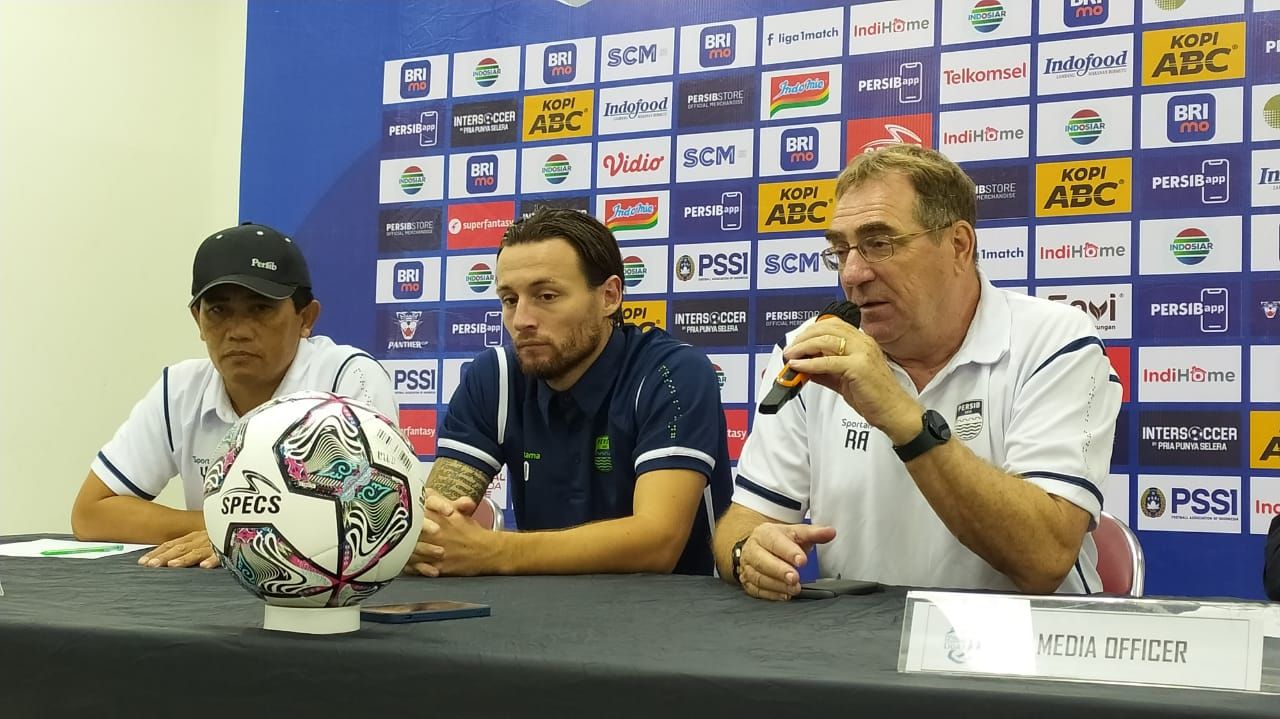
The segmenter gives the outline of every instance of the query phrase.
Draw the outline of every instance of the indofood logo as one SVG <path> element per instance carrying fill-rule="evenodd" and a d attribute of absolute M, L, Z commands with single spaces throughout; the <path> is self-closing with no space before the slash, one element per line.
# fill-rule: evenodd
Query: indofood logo
<path fill-rule="evenodd" d="M 1178 261 L 1186 265 L 1193 266 L 1201 263 L 1209 255 L 1213 248 L 1213 243 L 1205 232 L 1199 228 L 1191 227 L 1182 230 L 1175 237 L 1170 246 L 1170 250 Z"/>
<path fill-rule="evenodd" d="M 563 183 L 567 178 L 572 170 L 572 166 L 567 157 L 560 153 L 556 153 L 549 156 L 542 167 L 542 173 L 546 181 L 551 184 L 556 185 Z"/>
<path fill-rule="evenodd" d="M 1066 131 L 1071 140 L 1077 144 L 1082 145 L 1092 144 L 1100 137 L 1105 127 L 1105 123 L 1099 113 L 1094 110 L 1087 108 L 1078 111 L 1071 116 L 1066 125 Z"/>
<path fill-rule="evenodd" d="M 1166 509 L 1167 503 L 1164 493 L 1159 489 L 1155 487 L 1150 487 L 1143 493 L 1139 504 L 1144 515 L 1150 518 L 1157 518 L 1163 515 Z"/>
<path fill-rule="evenodd" d="M 771 79 L 770 118 L 782 111 L 822 105 L 828 101 L 830 86 L 830 73 L 826 71 L 778 76 Z"/>
<path fill-rule="evenodd" d="M 1123 71 L 1127 67 L 1129 59 L 1129 49 L 1109 55 L 1099 55 L 1091 52 L 1083 57 L 1073 54 L 1063 58 L 1045 57 L 1044 74 L 1057 77 L 1066 77 L 1070 76 L 1083 77 L 1090 74 L 1106 74 Z"/>
<path fill-rule="evenodd" d="M 472 291 L 478 293 L 482 293 L 489 289 L 493 282 L 494 276 L 492 269 L 485 262 L 478 262 L 471 267 L 467 273 L 466 282 Z"/>
<path fill-rule="evenodd" d="M 660 99 L 651 99 L 629 100 L 614 102 L 609 101 L 604 103 L 602 117 L 611 118 L 625 118 L 629 119 L 648 118 L 665 115 L 669 110 L 669 97 L 664 97 Z"/>
<path fill-rule="evenodd" d="M 989 33 L 995 31 L 1001 24 L 1006 16 L 1006 10 L 998 0 L 980 0 L 971 10 L 969 14 L 969 21 L 974 29 L 981 33 Z"/>
<path fill-rule="evenodd" d="M 676 277 L 682 281 L 689 281 L 695 275 L 695 269 L 692 257 L 688 255 L 683 255 L 678 258 L 676 266 Z"/>
<path fill-rule="evenodd" d="M 493 58 L 486 57 L 478 62 L 473 71 L 473 78 L 477 85 L 481 87 L 489 87 L 495 84 L 501 75 L 501 68 L 498 62 Z"/>
<path fill-rule="evenodd" d="M 634 255 L 630 255 L 623 258 L 623 277 L 624 285 L 629 288 L 635 287 L 642 282 L 647 273 L 647 269 L 641 258 Z"/>
<path fill-rule="evenodd" d="M 410 195 L 416 194 L 421 190 L 425 183 L 424 173 L 421 168 L 415 165 L 412 165 L 405 168 L 402 172 L 399 179 L 399 185 L 402 191 Z"/>
<path fill-rule="evenodd" d="M 611 231 L 616 233 L 621 232 L 652 229 L 657 225 L 659 217 L 659 199 L 656 195 L 643 197 L 609 200 L 605 203 L 604 223 Z"/>

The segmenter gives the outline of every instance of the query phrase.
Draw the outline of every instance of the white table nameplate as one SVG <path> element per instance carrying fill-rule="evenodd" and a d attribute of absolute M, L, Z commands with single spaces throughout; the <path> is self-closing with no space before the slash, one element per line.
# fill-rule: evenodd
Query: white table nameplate
<path fill-rule="evenodd" d="M 899 665 L 899 671 L 995 675 L 1115 683 L 1129 683 L 1257 691 L 1261 687 L 1264 610 L 1255 606 L 1225 607 L 1220 603 L 1199 604 L 1193 601 L 1114 598 L 1050 597 L 912 591 L 908 595 Z"/>

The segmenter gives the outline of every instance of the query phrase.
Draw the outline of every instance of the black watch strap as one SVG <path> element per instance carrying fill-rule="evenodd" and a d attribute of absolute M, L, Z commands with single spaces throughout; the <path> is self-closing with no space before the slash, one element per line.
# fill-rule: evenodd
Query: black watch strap
<path fill-rule="evenodd" d="M 731 569 L 734 581 L 741 584 L 740 572 L 741 570 L 741 557 L 744 545 L 748 541 L 750 534 L 746 537 L 744 537 L 734 544 L 731 551 Z"/>
<path fill-rule="evenodd" d="M 927 410 L 922 417 L 922 430 L 915 438 L 903 445 L 894 447 L 895 452 L 902 462 L 906 463 L 916 458 L 937 446 L 944 444 L 951 438 L 951 432 L 949 426 L 944 418 L 934 410 Z"/>

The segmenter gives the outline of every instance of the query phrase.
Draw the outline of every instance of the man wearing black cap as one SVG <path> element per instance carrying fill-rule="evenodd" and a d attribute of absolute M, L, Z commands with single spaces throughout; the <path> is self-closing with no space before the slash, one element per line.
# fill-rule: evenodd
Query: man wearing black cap
<path fill-rule="evenodd" d="M 72 527 L 78 539 L 159 544 L 138 562 L 151 567 L 214 566 L 218 563 L 204 529 L 202 479 L 214 447 L 239 417 L 276 396 L 304 390 L 326 391 L 362 400 L 395 420 L 398 414 L 390 379 L 375 360 L 360 350 L 311 334 L 321 306 L 313 297 L 308 269 L 299 247 L 287 237 L 266 226 L 246 223 L 216 233 L 202 242 L 194 261 L 190 309 L 210 358 L 188 360 L 163 369 L 162 375 L 93 461 L 72 510 Z M 151 502 L 175 474 L 182 478 L 187 510 L 176 510 Z"/>

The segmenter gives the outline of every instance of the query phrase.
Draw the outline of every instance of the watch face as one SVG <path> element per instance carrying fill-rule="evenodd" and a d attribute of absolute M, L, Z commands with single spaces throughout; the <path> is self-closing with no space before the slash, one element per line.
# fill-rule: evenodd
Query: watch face
<path fill-rule="evenodd" d="M 951 437 L 951 431 L 949 426 L 943 417 L 935 411 L 930 410 L 926 415 L 926 424 L 931 434 L 943 441 L 948 441 Z"/>

